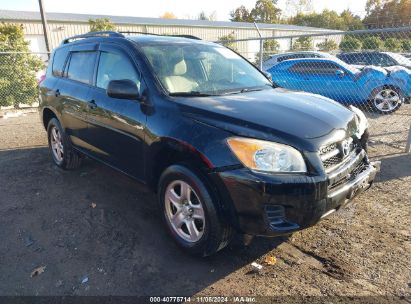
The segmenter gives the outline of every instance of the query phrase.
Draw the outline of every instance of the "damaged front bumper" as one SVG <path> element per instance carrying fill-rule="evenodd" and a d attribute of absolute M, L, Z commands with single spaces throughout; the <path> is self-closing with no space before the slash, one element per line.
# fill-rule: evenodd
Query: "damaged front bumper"
<path fill-rule="evenodd" d="M 380 162 L 369 162 L 366 152 L 364 150 L 347 160 L 335 171 L 326 175 L 312 176 L 308 175 L 280 174 L 264 174 L 251 171 L 245 168 L 221 172 L 213 174 L 213 179 L 217 182 L 223 201 L 231 201 L 231 204 L 225 204 L 226 212 L 233 225 L 237 227 L 240 232 L 251 235 L 275 236 L 287 234 L 312 226 L 320 220 L 334 212 L 349 202 L 356 196 L 370 187 L 380 169 Z"/>

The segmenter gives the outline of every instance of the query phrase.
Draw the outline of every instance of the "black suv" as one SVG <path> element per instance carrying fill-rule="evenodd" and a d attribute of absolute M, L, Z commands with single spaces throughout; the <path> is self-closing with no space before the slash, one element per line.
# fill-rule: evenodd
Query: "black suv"
<path fill-rule="evenodd" d="M 315 95 L 275 88 L 263 73 L 236 53 L 220 45 L 191 38 L 147 35 L 127 36 L 112 32 L 99 32 L 68 38 L 53 52 L 45 79 L 40 84 L 41 103 L 40 114 L 48 135 L 49 146 L 54 162 L 63 169 L 75 169 L 84 155 L 102 162 L 138 180 L 156 191 L 167 229 L 179 245 L 190 252 L 202 255 L 210 255 L 227 245 L 234 231 L 250 236 L 275 236 L 288 234 L 313 225 L 348 202 L 357 194 L 371 185 L 379 168 L 379 163 L 370 163 L 366 154 L 367 138 L 367 120 L 361 111 L 353 107 L 348 109 L 329 99 Z"/>

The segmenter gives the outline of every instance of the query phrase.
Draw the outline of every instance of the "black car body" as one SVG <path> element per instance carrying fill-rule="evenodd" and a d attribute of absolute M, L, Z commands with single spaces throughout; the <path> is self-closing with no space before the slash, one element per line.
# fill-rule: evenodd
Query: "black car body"
<path fill-rule="evenodd" d="M 400 54 L 390 52 L 368 51 L 363 51 L 361 52 L 351 52 L 341 53 L 337 55 L 338 58 L 345 62 L 349 64 L 354 65 L 361 67 L 371 65 L 382 67 L 402 66 L 406 68 L 411 69 L 411 61 L 406 57 Z"/>
<path fill-rule="evenodd" d="M 40 85 L 41 99 L 40 114 L 49 135 L 49 141 L 54 161 L 62 168 L 72 168 L 77 166 L 82 155 L 87 155 L 125 173 L 158 191 L 160 204 L 168 200 L 167 193 L 183 197 L 183 191 L 188 183 L 188 200 L 198 201 L 205 206 L 198 214 L 199 219 L 203 215 L 203 223 L 188 224 L 190 215 L 195 218 L 197 201 L 189 209 L 187 201 L 173 212 L 173 197 L 163 211 L 172 218 L 183 213 L 175 230 L 167 223 L 171 234 L 184 249 L 205 255 L 212 254 L 226 245 L 233 230 L 250 235 L 276 236 L 291 233 L 310 226 L 347 203 L 357 194 L 371 185 L 379 168 L 378 164 L 370 163 L 366 153 L 368 135 L 365 116 L 355 108 L 351 110 L 320 96 L 266 86 L 264 75 L 231 51 L 215 44 L 189 38 L 152 36 L 125 37 L 116 33 L 93 33 L 64 43 L 54 51 L 45 78 Z M 217 94 L 192 91 L 170 93 L 170 86 L 195 87 L 189 75 L 196 65 L 212 54 L 224 54 L 228 63 L 233 57 L 248 73 L 230 74 L 230 79 L 237 77 L 239 82 L 250 83 L 249 74 L 265 84 L 261 87 L 246 87 Z M 272 172 L 248 167 L 246 149 L 257 149 L 250 162 L 271 168 L 271 157 L 277 157 L 278 168 L 296 168 L 293 172 Z M 156 53 L 171 45 L 175 49 L 199 50 L 195 59 L 186 54 L 184 59 L 175 60 L 169 51 L 162 57 Z M 108 54 L 122 57 L 123 62 L 115 61 L 107 75 L 99 76 L 99 69 L 104 70 Z M 131 68 L 131 80 L 120 79 L 123 75 L 114 75 Z M 186 236 L 193 228 L 200 238 L 195 242 Z M 175 74 L 163 78 L 155 69 Z M 202 75 L 211 68 L 199 63 Z M 230 80 L 217 80 L 225 85 Z M 181 182 L 175 189 L 172 182 Z M 205 79 L 206 84 L 215 80 Z M 107 85 L 106 90 L 98 87 Z M 163 67 L 170 64 L 171 69 Z"/>

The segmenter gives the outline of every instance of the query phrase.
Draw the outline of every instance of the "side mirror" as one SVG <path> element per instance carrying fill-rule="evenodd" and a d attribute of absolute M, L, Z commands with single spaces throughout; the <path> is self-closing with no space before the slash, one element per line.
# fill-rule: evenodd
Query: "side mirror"
<path fill-rule="evenodd" d="M 267 79 L 271 81 L 272 83 L 272 76 L 269 72 L 263 71 L 263 73 Z"/>
<path fill-rule="evenodd" d="M 109 97 L 121 99 L 125 99 L 136 100 L 140 99 L 140 94 L 138 89 L 136 83 L 130 80 L 126 79 L 122 80 L 113 80 L 109 82 L 107 89 L 107 94 Z"/>
<path fill-rule="evenodd" d="M 339 69 L 335 71 L 335 75 L 339 77 L 344 77 L 345 76 L 345 72 L 343 70 Z"/>

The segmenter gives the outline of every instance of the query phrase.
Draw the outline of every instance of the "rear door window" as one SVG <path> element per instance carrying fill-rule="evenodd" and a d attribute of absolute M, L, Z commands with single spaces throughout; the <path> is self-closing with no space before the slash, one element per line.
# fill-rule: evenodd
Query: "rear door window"
<path fill-rule="evenodd" d="M 89 51 L 85 52 L 72 52 L 71 55 L 70 60 L 67 71 L 67 78 L 87 84 L 92 84 L 93 81 L 94 67 L 97 53 L 94 51 Z"/>

